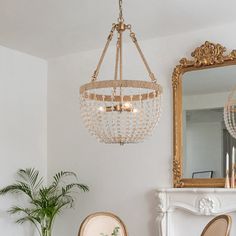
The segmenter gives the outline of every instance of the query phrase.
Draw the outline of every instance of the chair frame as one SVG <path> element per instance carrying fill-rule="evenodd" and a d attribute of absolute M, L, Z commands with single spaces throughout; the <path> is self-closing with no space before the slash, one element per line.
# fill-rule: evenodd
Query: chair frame
<path fill-rule="evenodd" d="M 230 232 L 231 226 L 232 221 L 230 216 L 228 215 L 220 215 L 216 217 L 211 220 L 205 227 L 201 234 L 201 236 L 205 236 L 204 235 L 209 228 L 212 224 L 213 223 L 218 220 L 221 219 L 225 219 L 227 223 L 227 228 L 225 236 L 229 236 Z"/>
<path fill-rule="evenodd" d="M 81 224 L 79 231 L 78 236 L 83 236 L 84 230 L 88 222 L 93 218 L 99 216 L 106 216 L 111 217 L 118 221 L 121 226 L 124 233 L 124 236 L 128 236 L 128 233 L 126 227 L 124 223 L 118 216 L 113 213 L 109 212 L 95 212 L 97 213 L 93 213 L 89 215 L 85 218 Z"/>

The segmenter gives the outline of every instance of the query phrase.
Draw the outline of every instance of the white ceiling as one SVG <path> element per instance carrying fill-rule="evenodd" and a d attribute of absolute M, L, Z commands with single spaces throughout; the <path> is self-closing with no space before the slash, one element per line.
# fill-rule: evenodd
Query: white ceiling
<path fill-rule="evenodd" d="M 116 21 L 117 15 L 118 0 L 0 0 L 0 45 L 16 49 L 37 56 L 44 58 L 50 58 L 84 50 L 102 47 L 112 22 Z M 138 34 L 139 38 L 143 39 L 174 34 L 226 23 L 236 21 L 236 0 L 230 0 L 225 1 L 215 0 L 128 0 L 124 0 L 124 11 L 126 20 L 131 23 Z"/>
<path fill-rule="evenodd" d="M 234 66 L 229 66 L 209 69 L 187 72 L 183 77 L 183 94 L 186 95 L 194 95 L 209 94 L 213 93 L 230 92 L 236 85 L 236 66 L 232 65 Z"/>

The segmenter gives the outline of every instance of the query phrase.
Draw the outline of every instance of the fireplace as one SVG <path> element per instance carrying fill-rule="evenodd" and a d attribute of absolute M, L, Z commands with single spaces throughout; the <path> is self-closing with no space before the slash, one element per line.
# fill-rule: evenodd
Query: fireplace
<path fill-rule="evenodd" d="M 201 232 L 206 224 L 211 220 L 214 216 L 222 214 L 228 214 L 232 216 L 236 220 L 236 199 L 236 189 L 212 188 L 171 188 L 169 189 L 159 189 L 156 191 L 157 203 L 157 236 L 200 236 Z M 236 223 L 233 218 L 231 234 L 236 233 L 236 227 L 234 227 L 234 221 Z"/>

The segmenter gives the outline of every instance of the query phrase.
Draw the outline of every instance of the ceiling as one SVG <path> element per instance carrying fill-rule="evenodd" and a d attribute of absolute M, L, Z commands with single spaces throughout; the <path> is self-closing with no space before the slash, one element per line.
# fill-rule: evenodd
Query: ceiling
<path fill-rule="evenodd" d="M 228 66 L 209 69 L 194 71 L 188 72 L 183 75 L 183 94 L 188 96 L 189 95 L 195 95 L 208 94 L 215 93 L 230 92 L 235 87 L 236 81 L 236 65 L 231 65 L 233 66 Z"/>
<path fill-rule="evenodd" d="M 118 0 L 0 0 L 0 45 L 19 50 L 39 57 L 46 58 L 55 57 L 75 52 L 97 48 L 103 46 L 106 36 L 110 29 L 112 22 L 116 21 L 117 15 Z M 125 19 L 132 24 L 139 38 L 144 39 L 175 34 L 193 30 L 226 23 L 236 21 L 236 16 L 235 12 L 236 4 L 235 0 L 220 1 L 210 0 L 138 0 L 124 0 L 124 9 Z"/>

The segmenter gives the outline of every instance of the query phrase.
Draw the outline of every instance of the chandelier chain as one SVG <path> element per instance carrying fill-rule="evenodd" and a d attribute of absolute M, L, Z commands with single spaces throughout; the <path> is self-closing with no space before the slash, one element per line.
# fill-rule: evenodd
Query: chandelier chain
<path fill-rule="evenodd" d="M 107 39 L 107 41 L 103 50 L 102 54 L 100 58 L 97 66 L 92 76 L 92 82 L 97 80 L 97 79 L 99 72 L 101 66 L 105 56 L 110 43 L 112 40 L 114 32 L 116 28 L 116 25 L 114 24 L 113 23 L 112 28 Z"/>
<path fill-rule="evenodd" d="M 124 22 L 123 13 L 123 6 L 122 8 L 123 1 L 121 0 L 119 0 L 119 16 L 118 21 L 120 22 Z"/>
<path fill-rule="evenodd" d="M 115 67 L 115 73 L 114 80 L 117 80 L 118 74 L 118 69 L 119 61 L 119 57 L 120 43 L 120 38 L 118 33 L 116 48 L 116 52 Z"/>
<path fill-rule="evenodd" d="M 120 54 L 120 80 L 122 80 L 123 72 L 123 58 L 121 57 L 123 57 L 122 53 L 123 55 L 122 48 L 123 50 L 122 46 L 123 48 L 122 41 L 122 31 L 119 32 L 120 42 L 119 40 L 120 44 L 119 46 L 120 50 L 119 48 Z"/>
<path fill-rule="evenodd" d="M 132 30 L 130 25 L 129 29 L 130 33 L 130 36 L 136 47 L 143 62 L 148 72 L 150 78 L 154 83 L 157 82 L 157 81 L 154 74 L 151 70 L 149 65 L 140 47 L 135 34 Z"/>

